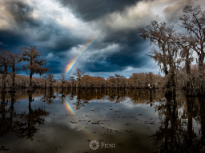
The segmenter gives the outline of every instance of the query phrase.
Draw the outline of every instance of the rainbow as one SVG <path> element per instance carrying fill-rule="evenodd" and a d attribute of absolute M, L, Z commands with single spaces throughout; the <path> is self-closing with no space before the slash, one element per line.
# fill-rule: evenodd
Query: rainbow
<path fill-rule="evenodd" d="M 80 58 L 90 47 L 94 42 L 96 39 L 92 38 L 94 39 L 91 39 L 86 43 L 82 49 L 82 52 L 77 56 L 70 61 L 67 65 L 65 69 L 65 73 L 70 74 L 72 73 L 76 66 Z"/>

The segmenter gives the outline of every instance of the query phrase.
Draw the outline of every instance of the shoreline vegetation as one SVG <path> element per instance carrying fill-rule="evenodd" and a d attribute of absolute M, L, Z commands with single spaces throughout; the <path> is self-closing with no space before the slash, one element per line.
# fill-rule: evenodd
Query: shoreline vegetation
<path fill-rule="evenodd" d="M 1 92 L 14 92 L 20 88 L 27 88 L 27 92 L 32 92 L 36 88 L 45 88 L 43 89 L 52 88 L 75 88 L 79 90 L 83 88 L 114 88 L 123 89 L 127 88 L 136 89 L 161 89 L 165 91 L 165 96 L 169 96 L 173 98 L 176 94 L 176 90 L 180 90 L 182 89 L 186 92 L 186 96 L 205 96 L 205 68 L 204 64 L 205 50 L 205 12 L 202 12 L 200 6 L 193 7 L 188 5 L 183 10 L 184 14 L 180 19 L 182 28 L 188 31 L 184 34 L 173 29 L 175 27 L 164 22 L 159 23 L 156 21 L 152 21 L 151 24 L 144 28 L 139 29 L 138 33 L 144 40 L 149 39 L 151 43 L 158 47 L 151 50 L 148 56 L 154 59 L 160 67 L 161 72 L 165 74 L 165 76 L 156 75 L 151 72 L 147 73 L 133 73 L 129 78 L 116 74 L 107 78 L 105 78 L 98 76 L 92 76 L 86 75 L 79 68 L 68 81 L 66 79 L 65 74 L 61 74 L 59 78 L 54 80 L 54 74 L 48 73 L 50 69 L 46 67 L 46 59 L 40 59 L 41 53 L 38 51 L 36 46 L 24 47 L 21 48 L 18 55 L 2 49 L 0 51 L 0 80 Z M 15 74 L 20 70 L 24 70 L 29 72 L 29 77 Z M 40 78 L 33 77 L 34 74 L 44 75 Z M 197 54 L 197 58 L 193 56 L 194 51 Z M 191 65 L 193 61 L 197 61 L 195 65 Z"/>
<path fill-rule="evenodd" d="M 105 89 L 106 88 L 98 89 L 100 88 L 94 89 L 84 89 L 78 90 L 76 87 L 75 89 L 71 88 L 63 88 L 63 90 L 60 88 L 53 88 L 49 89 L 35 88 L 32 93 L 32 98 L 34 98 L 41 97 L 41 101 L 50 103 L 55 99 L 60 97 L 63 103 L 68 96 L 70 100 L 75 98 L 76 96 L 84 102 L 82 103 L 86 103 L 91 100 L 102 99 L 106 97 L 111 101 L 116 101 L 114 102 L 119 103 L 126 100 L 126 97 L 129 97 L 132 102 L 135 103 L 143 103 L 155 101 L 160 101 L 158 100 L 164 101 L 163 94 L 164 96 L 164 91 L 160 90 L 138 89 L 135 90 L 131 89 L 118 90 L 116 87 L 116 90 L 110 89 L 109 88 Z M 18 102 L 18 100 L 28 99 L 28 95 L 26 87 L 22 89 L 20 89 L 14 93 L 4 93 L 0 94 L 0 97 L 5 96 L 5 100 L 11 101 L 11 95 L 15 94 L 15 98 Z M 183 93 L 179 92 L 178 91 L 178 95 L 183 95 Z"/>

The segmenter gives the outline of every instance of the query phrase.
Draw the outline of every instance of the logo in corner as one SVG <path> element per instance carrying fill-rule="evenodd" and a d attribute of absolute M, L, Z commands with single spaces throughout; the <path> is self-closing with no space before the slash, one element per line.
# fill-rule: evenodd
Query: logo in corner
<path fill-rule="evenodd" d="M 92 150 L 97 150 L 99 148 L 99 144 L 98 141 L 94 140 L 92 141 L 91 141 L 89 145 Z"/>

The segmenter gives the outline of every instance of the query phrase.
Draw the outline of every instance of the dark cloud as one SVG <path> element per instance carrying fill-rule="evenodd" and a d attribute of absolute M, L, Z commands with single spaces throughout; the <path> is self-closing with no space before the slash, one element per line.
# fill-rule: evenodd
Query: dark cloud
<path fill-rule="evenodd" d="M 142 45 L 144 44 L 144 40 L 138 35 L 137 30 L 120 30 L 122 31 L 111 32 L 107 33 L 105 38 L 100 41 L 93 44 L 92 48 L 89 49 L 92 54 L 92 50 L 99 51 L 94 53 L 88 58 L 93 62 L 88 62 L 84 63 L 82 68 L 87 72 L 105 72 L 120 71 L 125 70 L 128 66 L 136 68 L 138 68 L 147 62 L 149 59 L 147 55 L 141 56 L 146 53 L 145 52 L 145 51 L 149 46 Z M 57 54 L 66 50 L 70 49 L 75 46 L 77 48 L 78 44 L 82 44 L 84 42 L 82 40 L 78 39 L 67 36 L 67 37 L 62 36 L 57 38 L 57 39 L 51 47 L 48 46 L 46 49 L 54 52 L 55 55 L 59 55 L 57 56 L 64 61 L 68 61 L 69 63 L 69 59 L 62 54 L 61 54 Z M 121 48 L 115 52 L 109 52 L 103 53 L 101 56 L 100 50 L 104 49 L 109 46 L 114 44 L 118 44 Z M 55 73 L 62 73 L 64 66 L 63 69 L 56 69 L 55 67 Z M 55 66 L 60 66 L 60 62 L 58 65 L 56 62 Z M 52 65 L 48 65 L 51 66 L 52 68 Z"/>
<path fill-rule="evenodd" d="M 14 27 L 15 28 L 10 28 L 9 30 L 5 30 L 1 29 L 0 32 L 0 41 L 5 45 L 1 45 L 2 49 L 7 49 L 11 51 L 16 50 L 14 51 L 19 50 L 20 47 L 25 46 L 38 46 L 43 42 L 45 43 L 39 47 L 44 49 L 42 50 L 57 52 L 67 51 L 73 47 L 78 45 L 82 43 L 84 39 L 78 38 L 74 35 L 71 35 L 71 31 L 62 27 L 55 22 L 54 21 L 54 20 L 49 19 L 45 21 L 41 19 L 36 19 L 32 17 L 32 14 L 35 8 L 34 6 L 31 6 L 27 4 L 22 1 L 14 1 L 8 0 L 10 1 L 5 1 L 0 3 L 0 4 L 4 5 L 5 8 L 10 15 L 11 15 L 12 19 L 8 20 L 12 23 L 13 21 L 15 22 Z"/>
<path fill-rule="evenodd" d="M 23 46 L 32 45 L 32 44 L 27 37 L 24 36 L 26 35 L 20 34 L 17 32 L 12 31 L 8 30 L 0 30 L 0 40 L 3 44 L 4 45 L 0 46 L 2 49 L 8 50 L 14 52 L 18 52 L 18 51 L 22 45 Z"/>
<path fill-rule="evenodd" d="M 142 45 L 144 44 L 148 44 L 136 34 L 127 33 L 127 35 L 123 35 L 123 33 L 119 33 L 115 35 L 109 35 L 109 38 L 106 38 L 105 41 L 107 45 L 110 44 L 118 43 L 120 45 L 120 49 L 115 52 L 111 53 L 103 54 L 104 58 L 100 57 L 102 56 L 97 56 L 98 52 L 92 55 L 90 58 L 92 62 L 88 62 L 87 61 L 85 65 L 83 65 L 83 69 L 89 72 L 104 72 L 121 71 L 125 70 L 128 67 L 139 68 L 146 64 L 150 59 L 146 54 L 146 50 L 147 50 L 149 46 Z M 123 37 L 118 37 L 117 35 L 121 35 Z"/>
<path fill-rule="evenodd" d="M 75 15 L 80 18 L 86 21 L 90 21 L 95 20 L 107 14 L 114 12 L 120 12 L 125 8 L 133 5 L 137 3 L 140 0 L 60 0 L 61 3 L 65 6 L 67 6 L 74 11 Z"/>
<path fill-rule="evenodd" d="M 62 51 L 60 52 L 65 51 L 67 51 L 73 47 L 77 46 L 78 45 L 83 43 L 83 40 L 78 38 L 73 39 L 72 37 L 66 36 L 68 37 L 64 36 L 62 37 L 58 37 L 58 38 L 54 43 L 54 47 L 53 45 L 52 50 L 57 51 Z"/>
<path fill-rule="evenodd" d="M 86 64 L 82 67 L 84 71 L 89 72 L 111 72 L 122 71 L 129 67 L 137 68 L 141 68 L 142 66 L 146 64 L 146 63 L 149 59 L 148 57 L 142 56 L 133 56 L 117 55 L 119 56 L 114 55 L 106 58 L 109 58 L 104 61 L 86 62 Z"/>
<path fill-rule="evenodd" d="M 40 26 L 40 21 L 36 19 L 35 20 L 32 16 L 32 13 L 34 9 L 32 6 L 30 6 L 27 4 L 21 1 L 6 1 L 4 2 L 7 10 L 12 16 L 15 21 L 18 25 L 20 25 L 24 27 L 31 27 L 31 28 Z"/>
<path fill-rule="evenodd" d="M 66 28 L 56 23 L 56 20 L 48 18 L 44 19 L 37 19 L 32 17 L 32 14 L 36 6 L 30 6 L 22 1 L 10 1 L 4 1 L 5 6 L 16 25 L 17 29 L 4 30 L 0 29 L 0 47 L 7 49 L 13 52 L 17 52 L 22 46 L 38 46 L 38 51 L 42 52 L 42 57 L 46 57 L 50 53 L 52 53 L 52 57 L 47 59 L 47 66 L 52 70 L 50 72 L 54 74 L 62 73 L 65 67 L 65 63 L 70 61 L 73 57 L 68 57 L 70 49 L 86 43 L 85 36 L 87 31 L 80 29 L 82 33 L 75 34 L 72 29 Z M 90 49 L 90 53 L 89 59 L 85 60 L 86 62 L 81 65 L 81 68 L 86 72 L 111 72 L 122 71 L 130 67 L 137 68 L 141 68 L 151 59 L 144 54 L 149 46 L 145 46 L 144 40 L 140 38 L 135 28 L 129 29 L 114 30 L 106 27 L 96 27 L 99 23 L 91 25 L 102 35 L 96 41 Z M 136 4 L 138 0 L 115 0 L 111 1 L 107 0 L 60 0 L 61 3 L 67 7 L 71 8 L 76 16 L 86 21 L 93 21 L 93 23 L 98 19 L 107 14 L 114 12 L 122 12 L 125 8 Z M 99 53 L 101 51 L 113 45 L 119 46 L 118 50 L 114 51 Z M 75 29 L 79 30 L 76 26 Z M 81 35 L 85 38 L 79 36 Z M 66 53 L 67 50 L 68 56 Z"/>
<path fill-rule="evenodd" d="M 103 42 L 108 43 L 118 43 L 124 46 L 125 44 L 128 48 L 129 47 L 135 46 L 135 45 L 143 42 L 143 40 L 140 36 L 139 38 L 138 29 L 124 29 L 126 30 L 114 31 L 107 31 L 106 37 L 104 38 Z"/>
<path fill-rule="evenodd" d="M 62 69 L 60 66 L 60 63 L 62 62 L 58 61 L 48 61 L 46 65 L 46 67 L 49 67 L 50 69 L 50 73 L 55 74 L 62 73 L 63 70 Z"/>

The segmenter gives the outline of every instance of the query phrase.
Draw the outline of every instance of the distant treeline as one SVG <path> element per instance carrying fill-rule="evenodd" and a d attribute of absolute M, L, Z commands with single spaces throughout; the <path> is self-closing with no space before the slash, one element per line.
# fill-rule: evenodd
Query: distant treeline
<path fill-rule="evenodd" d="M 107 78 L 105 78 L 98 76 L 94 76 L 84 75 L 79 78 L 81 79 L 76 79 L 73 77 L 70 78 L 70 81 L 66 80 L 64 73 L 60 75 L 63 76 L 63 80 L 62 78 L 56 79 L 54 79 L 53 75 L 49 74 L 41 78 L 35 77 L 32 78 L 32 87 L 35 88 L 65 88 L 69 87 L 76 88 L 151 88 L 149 87 L 157 88 L 161 88 L 164 80 L 162 76 L 153 74 L 154 73 L 148 72 L 150 73 L 133 73 L 131 77 L 129 78 L 124 77 L 117 74 L 114 75 L 116 76 L 111 76 Z M 30 83 L 30 80 L 28 76 L 19 75 L 15 75 L 15 87 L 22 88 L 28 88 Z M 12 79 L 11 75 L 8 75 L 5 79 L 5 86 L 9 89 L 12 85 Z M 0 86 L 2 86 L 2 78 L 0 78 Z"/>
<path fill-rule="evenodd" d="M 79 69 L 77 69 L 78 74 L 77 72 L 78 78 L 72 77 L 68 80 L 65 79 L 65 74 L 61 74 L 61 75 L 58 80 L 53 78 L 55 77 L 51 74 L 47 74 L 42 77 L 43 78 L 33 77 L 32 80 L 32 87 L 35 88 L 137 88 L 141 89 L 152 88 L 165 89 L 165 86 L 166 78 L 160 75 L 156 75 L 151 72 L 147 73 L 133 73 L 129 78 L 116 74 L 107 78 L 105 78 L 98 76 L 83 75 L 84 73 Z M 22 88 L 29 88 L 30 80 L 29 76 L 19 75 L 17 74 L 15 77 L 15 87 Z M 9 89 L 12 87 L 12 76 L 8 74 L 4 81 L 6 87 Z M 194 65 L 191 70 L 191 74 L 195 74 L 197 71 L 197 67 L 198 66 Z M 0 86 L 2 86 L 2 78 L 0 78 Z M 180 77 L 177 79 L 181 81 Z"/>

